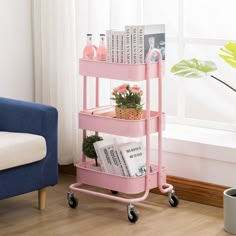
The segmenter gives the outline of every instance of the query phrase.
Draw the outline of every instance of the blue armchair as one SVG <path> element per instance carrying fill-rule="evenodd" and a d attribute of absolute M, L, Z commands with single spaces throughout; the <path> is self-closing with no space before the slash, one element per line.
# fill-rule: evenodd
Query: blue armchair
<path fill-rule="evenodd" d="M 46 187 L 57 184 L 58 178 L 57 146 L 57 137 L 58 113 L 56 108 L 49 106 L 35 103 L 0 97 L 0 131 L 22 133 L 27 133 L 39 135 L 44 137 L 46 142 L 46 157 L 41 160 L 35 162 L 1 170 L 0 171 L 0 199 L 3 199 L 38 190 L 39 209 L 44 209 L 46 200 Z"/>

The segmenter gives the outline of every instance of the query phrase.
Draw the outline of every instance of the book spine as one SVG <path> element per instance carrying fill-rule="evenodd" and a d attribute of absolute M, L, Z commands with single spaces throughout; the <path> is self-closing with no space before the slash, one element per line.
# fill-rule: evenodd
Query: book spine
<path fill-rule="evenodd" d="M 141 63 L 141 64 L 145 62 L 144 55 L 144 25 L 139 25 L 137 30 L 138 40 L 138 59 L 137 63 Z"/>
<path fill-rule="evenodd" d="M 108 173 L 108 170 L 106 166 L 104 161 L 103 156 L 99 149 L 98 142 L 96 142 L 92 145 L 94 145 L 94 148 L 98 158 L 99 164 L 100 162 L 100 166 L 102 170 L 102 171 Z"/>
<path fill-rule="evenodd" d="M 107 48 L 106 46 L 107 51 L 107 55 L 106 60 L 107 62 L 111 62 L 111 30 L 107 30 L 106 33 L 106 44 Z"/>
<path fill-rule="evenodd" d="M 110 62 L 115 63 L 116 61 L 116 57 L 115 42 L 116 44 L 115 35 L 116 35 L 115 31 L 111 30 L 111 57 Z"/>
<path fill-rule="evenodd" d="M 119 63 L 120 59 L 120 53 L 119 48 L 120 44 L 119 46 L 120 42 L 120 33 L 121 32 L 117 31 L 115 33 L 115 63 Z"/>
<path fill-rule="evenodd" d="M 119 163 L 120 168 L 122 176 L 128 176 L 127 171 L 125 171 L 125 167 L 121 159 L 121 157 L 120 157 L 116 148 L 114 148 L 114 152 Z"/>
<path fill-rule="evenodd" d="M 116 40 L 115 44 L 116 50 L 116 63 L 124 63 L 124 42 L 125 32 L 123 31 L 116 31 L 116 35 L 115 36 Z"/>
<path fill-rule="evenodd" d="M 125 63 L 127 64 L 131 64 L 132 62 L 131 63 L 132 53 L 132 32 L 131 34 L 132 27 L 130 26 L 125 26 Z"/>
<path fill-rule="evenodd" d="M 136 26 L 132 26 L 131 31 L 131 40 L 132 44 L 131 42 L 132 48 L 131 46 L 132 50 L 131 63 L 133 64 L 137 64 L 138 58 L 138 33 L 137 35 L 138 27 Z"/>
<path fill-rule="evenodd" d="M 126 163 L 125 158 L 121 150 L 118 150 L 118 153 L 120 157 L 121 163 L 123 167 L 125 172 L 125 176 L 130 177 L 131 177 L 131 175 L 129 169 L 127 165 L 127 161 Z"/>
<path fill-rule="evenodd" d="M 115 150 L 113 145 L 112 145 L 108 147 L 108 149 L 112 162 L 114 169 L 114 174 L 119 175 L 123 175 L 122 171 L 121 170 L 119 160 L 118 161 L 117 157 L 115 153 Z"/>
<path fill-rule="evenodd" d="M 120 54 L 120 58 L 119 62 L 121 63 L 125 63 L 125 54 L 124 50 L 125 40 L 125 33 L 126 32 L 122 31 L 120 33 L 120 40 L 119 49 L 120 53 L 118 54 Z"/>
<path fill-rule="evenodd" d="M 108 171 L 108 173 L 113 174 L 115 174 L 115 171 L 111 157 L 109 153 L 108 147 L 110 145 L 108 145 L 104 147 L 103 147 L 100 149 L 103 157 L 104 159 L 104 161 Z"/>

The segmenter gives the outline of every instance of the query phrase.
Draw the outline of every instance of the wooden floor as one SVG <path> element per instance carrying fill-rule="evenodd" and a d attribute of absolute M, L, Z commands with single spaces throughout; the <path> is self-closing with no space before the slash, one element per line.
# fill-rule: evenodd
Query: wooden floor
<path fill-rule="evenodd" d="M 41 211 L 37 210 L 37 192 L 32 193 L 0 201 L 0 236 L 7 236 L 14 235 L 21 236 L 53 236 L 68 235 L 72 236 L 76 235 L 83 236 L 111 236 L 131 236 L 135 235 L 142 236 L 151 236 L 155 235 L 160 236 L 221 236 L 228 235 L 223 228 L 223 209 L 182 200 L 177 208 L 173 208 L 169 206 L 167 197 L 151 193 L 145 201 L 135 204 L 136 208 L 139 212 L 139 219 L 134 225 L 127 220 L 126 204 L 112 201 L 76 192 L 79 202 L 78 208 L 72 210 L 68 205 L 66 195 L 69 185 L 74 182 L 74 176 L 61 175 L 58 186 L 48 188 L 47 199 L 47 205 L 45 210 Z"/>

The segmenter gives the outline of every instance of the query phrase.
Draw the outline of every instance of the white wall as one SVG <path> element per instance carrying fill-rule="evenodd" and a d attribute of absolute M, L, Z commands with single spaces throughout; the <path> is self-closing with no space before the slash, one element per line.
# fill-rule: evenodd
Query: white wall
<path fill-rule="evenodd" d="M 33 99 L 33 68 L 32 39 L 31 16 L 31 0 L 0 0 L 0 96 L 4 97 L 8 97 L 32 101 Z"/>

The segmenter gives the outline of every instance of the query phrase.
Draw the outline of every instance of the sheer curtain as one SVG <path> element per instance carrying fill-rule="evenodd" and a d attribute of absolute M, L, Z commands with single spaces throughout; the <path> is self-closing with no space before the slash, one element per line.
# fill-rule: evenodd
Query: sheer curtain
<path fill-rule="evenodd" d="M 52 0 L 34 0 L 32 5 L 33 13 L 34 50 L 35 82 L 35 101 L 57 107 L 59 114 L 59 121 L 58 132 L 59 138 L 58 142 L 59 152 L 59 164 L 70 164 L 78 161 L 80 147 L 79 143 L 81 142 L 79 133 L 77 126 L 77 111 L 79 106 L 78 99 L 78 86 L 77 75 L 76 26 L 75 3 L 74 1 Z"/>
<path fill-rule="evenodd" d="M 90 0 L 86 1 L 80 0 L 33 0 L 32 4 L 33 20 L 34 53 L 35 91 L 35 101 L 57 107 L 59 114 L 59 164 L 63 165 L 78 162 L 81 157 L 81 153 L 82 135 L 78 128 L 78 112 L 82 107 L 82 101 L 83 97 L 82 88 L 82 80 L 78 73 L 78 59 L 82 54 L 82 50 L 86 42 L 86 34 L 90 32 L 93 36 L 94 45 L 98 43 L 100 33 L 105 33 L 106 29 L 123 27 L 126 24 L 136 24 L 141 23 L 141 1 L 132 0 L 128 1 L 122 0 L 100 0 L 102 1 Z M 101 88 L 104 92 L 103 100 L 109 99 L 110 95 L 107 91 L 111 84 L 107 81 L 101 82 Z M 89 99 L 89 106 L 95 102 L 93 94 Z M 94 85 L 92 80 L 89 85 L 92 91 Z"/>

